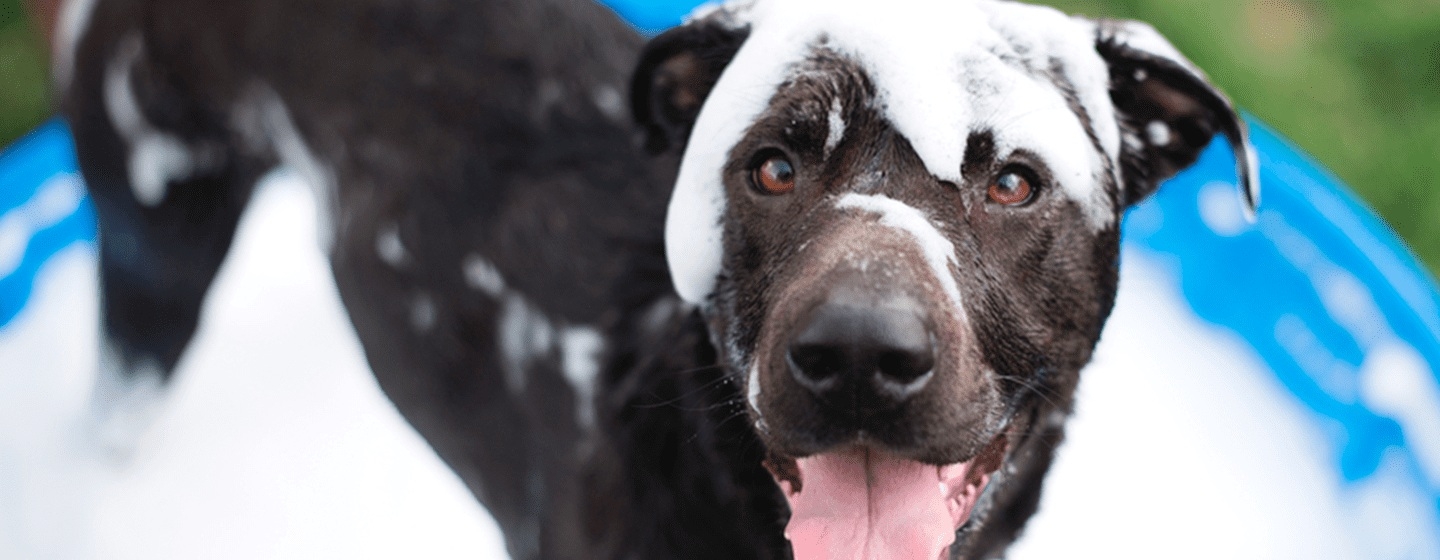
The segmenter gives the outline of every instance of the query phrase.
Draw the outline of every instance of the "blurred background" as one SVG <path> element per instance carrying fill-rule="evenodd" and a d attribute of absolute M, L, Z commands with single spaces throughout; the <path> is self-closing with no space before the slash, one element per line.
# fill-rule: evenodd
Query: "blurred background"
<path fill-rule="evenodd" d="M 1047 2 L 1072 13 L 1139 19 L 1152 23 L 1207 72 L 1243 107 L 1299 145 L 1351 186 L 1393 226 L 1434 273 L 1440 272 L 1440 113 L 1440 0 L 1054 0 Z M 20 0 L 0 0 L 0 146 L 6 145 L 51 115 L 45 78 L 45 47 L 40 33 L 29 26 Z"/>

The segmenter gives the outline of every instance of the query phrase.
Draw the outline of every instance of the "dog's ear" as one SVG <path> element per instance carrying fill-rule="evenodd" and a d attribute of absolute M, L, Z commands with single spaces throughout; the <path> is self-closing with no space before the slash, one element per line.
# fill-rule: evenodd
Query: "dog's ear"
<path fill-rule="evenodd" d="M 647 149 L 658 153 L 674 145 L 683 149 L 692 127 L 707 96 L 748 35 L 748 28 L 733 26 L 731 22 L 700 19 L 669 30 L 650 41 L 643 53 L 631 83 L 631 108 L 635 118 L 645 131 Z"/>
<path fill-rule="evenodd" d="M 1153 28 L 1141 22 L 1102 20 L 1097 22 L 1097 50 L 1109 65 L 1111 98 L 1116 108 L 1123 137 L 1121 161 L 1124 178 L 1123 199 L 1127 205 L 1137 203 L 1153 192 L 1159 184 L 1194 162 L 1216 133 L 1224 134 L 1234 153 L 1238 179 L 1248 215 L 1252 216 L 1259 202 L 1258 162 L 1249 141 L 1247 126 L 1225 95 L 1209 82 L 1206 76 Z"/>

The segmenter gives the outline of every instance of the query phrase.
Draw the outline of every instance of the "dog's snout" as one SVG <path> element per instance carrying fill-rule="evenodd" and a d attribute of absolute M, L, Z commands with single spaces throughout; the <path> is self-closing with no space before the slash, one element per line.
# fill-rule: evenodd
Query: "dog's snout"
<path fill-rule="evenodd" d="M 858 401 L 879 404 L 899 404 L 921 390 L 933 375 L 935 360 L 934 338 L 919 304 L 907 298 L 871 303 L 831 301 L 817 307 L 786 349 L 790 372 L 799 384 L 830 404 L 843 406 Z M 855 400 L 847 399 L 843 395 L 853 396 Z"/>

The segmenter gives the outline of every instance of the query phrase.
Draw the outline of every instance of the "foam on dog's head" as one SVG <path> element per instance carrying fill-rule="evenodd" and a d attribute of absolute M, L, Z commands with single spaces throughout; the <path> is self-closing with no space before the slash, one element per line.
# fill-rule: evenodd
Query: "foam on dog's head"
<path fill-rule="evenodd" d="M 688 301 L 702 303 L 714 289 L 722 258 L 722 221 L 726 200 L 720 176 L 730 152 L 801 62 L 820 45 L 859 62 L 876 84 L 881 112 L 908 140 L 934 177 L 959 184 L 966 141 L 973 130 L 992 130 L 1001 156 L 1020 148 L 1044 157 L 1064 192 L 1087 207 L 1092 228 L 1108 227 L 1118 215 L 1110 194 L 1098 192 L 1098 174 L 1110 170 L 1094 147 L 1097 141 L 1112 162 L 1120 150 L 1120 135 L 1108 94 L 1108 66 L 1094 51 L 1094 25 L 1047 8 L 999 2 L 934 2 L 922 0 L 763 0 L 704 10 L 696 17 L 721 17 L 749 28 L 749 36 L 714 86 L 695 123 L 680 170 L 666 225 L 667 254 L 677 290 Z M 1086 112 L 1098 138 L 1091 139 L 1071 103 Z M 1057 89 L 1049 76 L 1074 88 L 1068 92 Z"/>

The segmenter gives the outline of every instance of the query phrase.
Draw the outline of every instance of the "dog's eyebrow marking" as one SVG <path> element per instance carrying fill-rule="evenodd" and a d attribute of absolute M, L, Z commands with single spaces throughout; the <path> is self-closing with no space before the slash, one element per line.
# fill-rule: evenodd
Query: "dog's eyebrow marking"
<path fill-rule="evenodd" d="M 843 105 L 839 97 L 832 98 L 827 120 L 827 136 L 823 151 L 823 155 L 828 158 L 835 147 L 843 140 L 846 129 L 846 123 L 843 116 Z"/>
<path fill-rule="evenodd" d="M 106 68 L 103 86 L 103 101 L 112 125 L 129 150 L 127 165 L 128 177 L 133 194 L 138 202 L 147 207 L 157 206 L 164 200 L 169 182 L 186 178 L 196 171 L 197 164 L 203 163 L 179 137 L 158 130 L 146 120 L 136 96 L 131 78 L 134 66 L 142 54 L 142 43 L 139 34 L 131 33 L 123 38 L 117 48 L 117 53 Z"/>
<path fill-rule="evenodd" d="M 56 91 L 63 93 L 68 89 L 73 77 L 76 56 L 79 43 L 88 30 L 90 20 L 97 0 L 63 0 L 52 47 L 55 56 L 52 68 Z"/>
<path fill-rule="evenodd" d="M 878 215 L 882 225 L 907 232 L 916 240 L 937 279 L 957 310 L 962 310 L 960 293 L 951 267 L 956 265 L 954 244 L 942 234 L 922 211 L 887 196 L 850 193 L 840 198 L 835 207 L 841 209 L 857 209 Z"/>
<path fill-rule="evenodd" d="M 401 267 L 408 259 L 408 253 L 400 237 L 398 226 L 395 222 L 390 222 L 380 227 L 376 235 L 375 241 L 377 255 L 383 262 L 392 267 Z"/>

